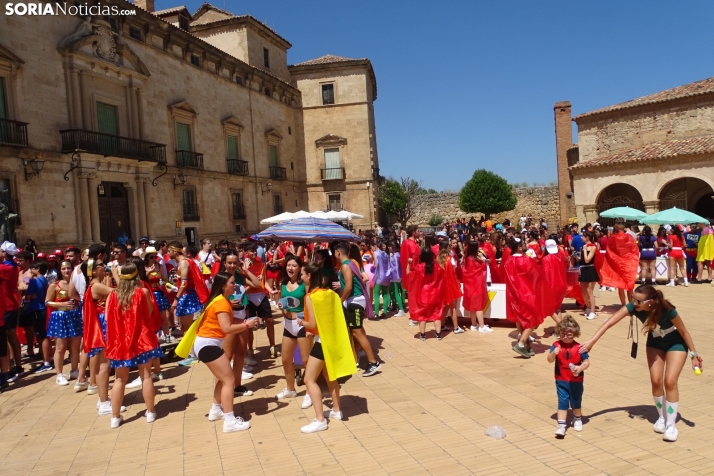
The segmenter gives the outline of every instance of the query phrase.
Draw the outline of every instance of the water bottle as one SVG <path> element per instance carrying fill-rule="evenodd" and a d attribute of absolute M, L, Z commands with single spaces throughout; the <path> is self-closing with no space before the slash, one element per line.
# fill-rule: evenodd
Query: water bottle
<path fill-rule="evenodd" d="M 576 369 L 576 365 L 572 363 L 570 363 L 569 366 L 570 369 L 573 373 L 575 375 L 577 374 Z"/>

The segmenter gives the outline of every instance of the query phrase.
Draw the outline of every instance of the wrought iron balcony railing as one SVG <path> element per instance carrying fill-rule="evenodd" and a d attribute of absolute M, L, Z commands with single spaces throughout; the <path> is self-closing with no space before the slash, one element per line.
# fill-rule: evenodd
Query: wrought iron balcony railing
<path fill-rule="evenodd" d="M 202 169 L 204 168 L 203 159 L 203 154 L 191 151 L 183 150 L 176 150 L 177 163 L 178 167 L 185 167 L 189 168 Z"/>
<path fill-rule="evenodd" d="M 239 160 L 233 159 L 227 159 L 228 169 L 229 174 L 245 176 L 249 175 L 248 161 Z"/>
<path fill-rule="evenodd" d="M 282 167 L 272 166 L 270 168 L 270 175 L 271 179 L 278 180 L 285 180 L 287 179 L 286 168 Z"/>
<path fill-rule="evenodd" d="M 4 119 L 0 119 L 0 145 L 20 147 L 28 147 L 27 123 Z"/>
<path fill-rule="evenodd" d="M 343 180 L 345 177 L 345 169 L 341 167 L 339 168 L 325 168 L 321 169 L 321 180 Z"/>
<path fill-rule="evenodd" d="M 79 129 L 61 130 L 62 140 L 62 153 L 69 153 L 79 150 L 101 155 L 133 159 L 140 161 L 147 161 L 166 164 L 166 146 L 162 144 L 92 131 Z"/>

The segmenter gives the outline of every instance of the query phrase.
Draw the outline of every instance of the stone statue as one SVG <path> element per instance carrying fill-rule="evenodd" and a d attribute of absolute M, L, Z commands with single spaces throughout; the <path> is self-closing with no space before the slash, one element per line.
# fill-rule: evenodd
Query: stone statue
<path fill-rule="evenodd" d="M 70 45 L 76 41 L 82 38 L 93 34 L 93 26 L 91 21 L 91 17 L 87 17 L 78 27 L 75 32 L 69 35 L 62 40 L 59 44 L 59 48 L 64 48 Z"/>
<path fill-rule="evenodd" d="M 15 242 L 15 223 L 18 215 L 16 213 L 12 213 L 9 203 L 8 192 L 7 190 L 0 190 L 0 243 L 7 241 Z"/>

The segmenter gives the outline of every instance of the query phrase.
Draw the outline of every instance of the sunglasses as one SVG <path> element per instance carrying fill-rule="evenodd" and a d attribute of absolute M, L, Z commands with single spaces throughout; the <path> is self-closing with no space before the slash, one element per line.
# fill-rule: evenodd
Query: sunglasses
<path fill-rule="evenodd" d="M 562 336 L 574 336 L 574 332 L 571 330 L 564 330 L 560 332 L 561 337 Z"/>
<path fill-rule="evenodd" d="M 652 301 L 652 299 L 648 299 L 644 300 L 633 299 L 633 304 L 637 306 L 644 305 Z"/>

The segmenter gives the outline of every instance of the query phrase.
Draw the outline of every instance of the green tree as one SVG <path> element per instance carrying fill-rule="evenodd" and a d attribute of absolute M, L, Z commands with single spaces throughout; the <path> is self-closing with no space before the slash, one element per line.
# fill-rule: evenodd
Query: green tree
<path fill-rule="evenodd" d="M 513 210 L 517 202 L 517 198 L 513 193 L 512 188 L 505 179 L 493 173 L 482 169 L 475 171 L 472 177 L 465 185 L 462 189 L 459 196 L 459 206 L 461 210 L 467 213 L 484 213 L 488 219 L 491 214 Z"/>
<path fill-rule="evenodd" d="M 393 178 L 386 179 L 380 188 L 379 206 L 386 214 L 395 217 L 405 228 L 413 213 L 413 197 L 419 194 L 422 188 L 420 183 L 409 177 L 400 177 L 399 181 Z"/>

